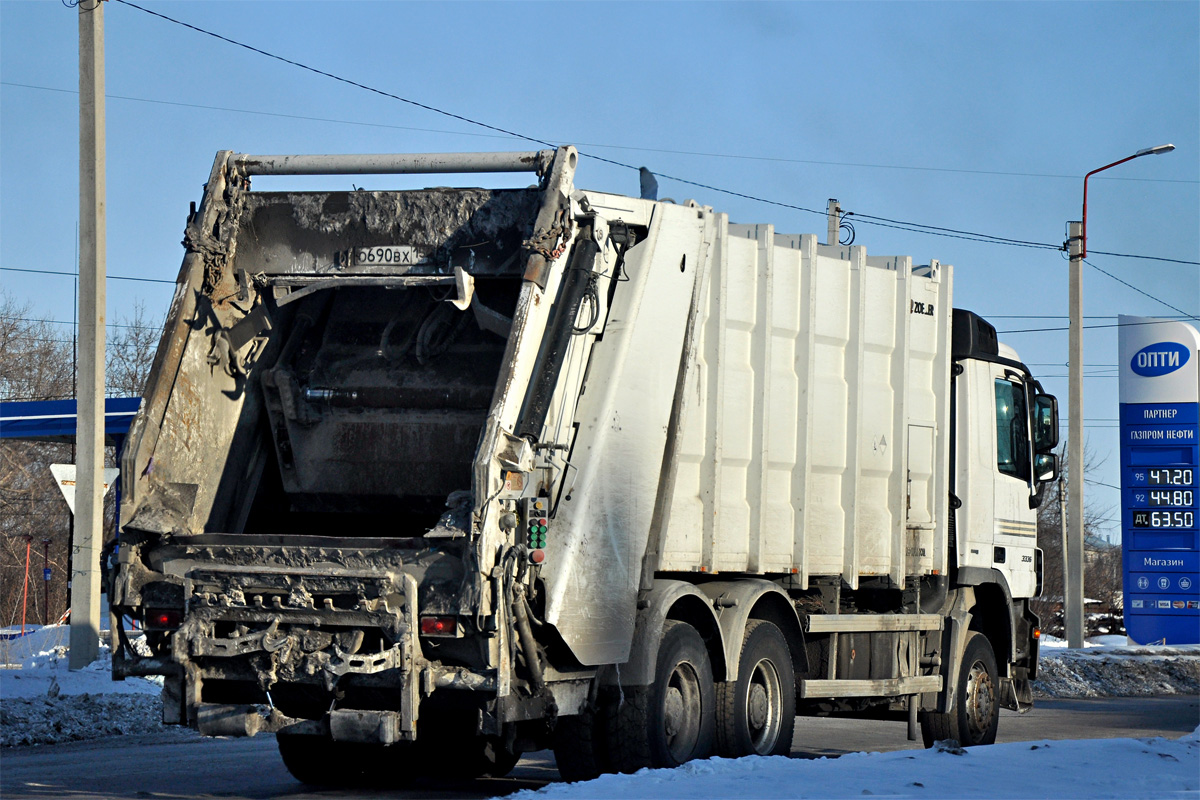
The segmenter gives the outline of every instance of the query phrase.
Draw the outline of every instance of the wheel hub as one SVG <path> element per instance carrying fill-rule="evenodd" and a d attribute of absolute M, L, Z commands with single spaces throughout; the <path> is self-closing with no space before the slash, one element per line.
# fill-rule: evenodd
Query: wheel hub
<path fill-rule="evenodd" d="M 667 735 L 673 737 L 679 732 L 684 714 L 684 700 L 681 691 L 672 685 L 666 692 L 664 708 L 664 728 Z"/>
<path fill-rule="evenodd" d="M 761 729 L 767 721 L 769 701 L 766 690 L 761 684 L 755 684 L 750 687 L 747 707 L 748 711 L 748 720 L 752 729 Z"/>
<path fill-rule="evenodd" d="M 973 664 L 968 678 L 967 697 L 967 719 L 972 741 L 980 741 L 990 726 L 995 704 L 995 687 L 985 666 L 981 662 Z"/>

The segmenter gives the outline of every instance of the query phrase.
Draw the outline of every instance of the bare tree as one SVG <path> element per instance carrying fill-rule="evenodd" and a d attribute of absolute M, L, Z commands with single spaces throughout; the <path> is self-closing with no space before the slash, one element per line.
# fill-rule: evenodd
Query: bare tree
<path fill-rule="evenodd" d="M 18 302 L 5 292 L 0 291 L 0 398 L 8 401 L 58 399 L 72 397 L 72 356 L 70 332 L 65 334 L 47 321 L 34 318 L 31 304 Z"/>
<path fill-rule="evenodd" d="M 139 300 L 134 302 L 131 314 L 120 317 L 111 330 L 106 351 L 107 359 L 106 385 L 109 396 L 142 396 L 162 331 L 162 322 L 152 322 L 146 312 L 144 303 Z"/>
<path fill-rule="evenodd" d="M 29 623 L 53 622 L 66 611 L 70 528 L 70 512 L 50 473 L 49 464 L 73 462 L 71 444 L 2 439 L 0 443 L 0 626 L 19 624 L 24 617 Z M 0 291 L 0 400 L 15 401 L 69 399 L 74 396 L 72 334 L 56 328 L 50 322 L 37 319 L 30 303 L 20 303 Z M 132 313 L 114 324 L 107 348 L 107 394 L 136 397 L 143 391 L 162 328 L 150 322 L 140 301 L 133 306 Z M 105 504 L 104 539 L 110 542 L 115 536 L 115 493 L 108 493 Z M 53 572 L 48 588 L 42 578 L 43 540 L 49 540 L 47 565 Z M 114 466 L 117 455 L 112 447 L 106 449 L 105 462 Z"/>
<path fill-rule="evenodd" d="M 70 445 L 12 440 L 0 440 L 0 625 L 19 623 L 23 615 L 30 622 L 41 622 L 47 611 L 44 599 L 46 591 L 41 571 L 44 538 L 50 540 L 49 565 L 55 576 L 50 587 L 50 614 L 53 618 L 66 609 L 66 563 L 69 547 L 67 507 L 49 473 L 49 464 L 70 460 Z M 0 291 L 0 399 L 15 401 L 59 399 L 72 397 L 72 376 L 71 339 L 48 322 L 36 319 L 29 303 L 19 303 Z"/>

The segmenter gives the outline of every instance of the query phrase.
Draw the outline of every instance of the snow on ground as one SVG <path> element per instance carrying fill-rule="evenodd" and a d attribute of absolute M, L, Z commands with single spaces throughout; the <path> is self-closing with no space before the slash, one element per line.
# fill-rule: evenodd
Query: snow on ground
<path fill-rule="evenodd" d="M 660 798 L 841 798 L 875 796 L 898 798 L 1168 798 L 1200 794 L 1200 728 L 1181 739 L 1122 739 L 1009 743 L 968 750 L 946 746 L 925 750 L 849 754 L 836 759 L 749 758 L 733 760 L 716 758 L 684 765 L 676 770 L 643 770 L 633 775 L 608 775 L 591 782 L 553 785 L 509 796 L 521 800 L 611 798 L 656 800 Z M 9 668 L 0 668 L 0 745 L 7 747 L 156 732 L 166 735 L 194 735 L 161 723 L 160 683 L 144 679 L 110 680 L 111 654 L 103 643 L 99 661 L 74 673 L 67 669 L 67 627 L 51 626 L 3 643 L 0 658 Z M 1064 642 L 1044 637 L 1035 691 L 1042 696 L 1071 697 L 1185 693 L 1200 694 L 1200 646 L 1136 646 L 1121 637 L 1099 637 L 1082 650 L 1067 649 Z"/>
<path fill-rule="evenodd" d="M 860 798 L 866 796 L 905 798 L 1157 798 L 1195 796 L 1200 789 L 1200 728 L 1179 740 L 1159 738 L 1024 742 L 969 749 L 941 746 L 929 750 L 847 754 L 835 759 L 745 758 L 733 760 L 716 758 L 687 764 L 673 770 L 642 770 L 632 775 L 606 775 L 592 781 L 570 784 L 558 783 L 509 795 L 510 800 L 584 800 L 616 797 L 643 800 L 685 797 L 696 800 L 707 798 Z"/>
<path fill-rule="evenodd" d="M 4 641 L 2 657 L 9 668 L 0 668 L 0 746 L 41 744 L 161 731 L 161 680 L 137 678 L 115 681 L 111 678 L 111 653 L 106 643 L 100 643 L 100 658 L 84 669 L 72 672 L 68 668 L 68 626 L 47 626 L 15 639 Z"/>
<path fill-rule="evenodd" d="M 161 726 L 160 680 L 130 678 L 120 682 L 111 680 L 111 655 L 106 644 L 101 644 L 100 659 L 85 669 L 73 672 L 67 669 L 68 627 L 47 626 L 16 639 L 0 641 L 0 660 L 11 668 L 0 668 L 0 746 L 44 744 L 81 739 L 155 732 L 178 733 L 179 728 Z M 1081 650 L 1066 649 L 1064 641 L 1043 637 L 1038 679 L 1033 686 L 1038 696 L 1079 697 L 1180 694 L 1200 694 L 1200 646 L 1129 646 L 1124 637 L 1097 637 Z"/>

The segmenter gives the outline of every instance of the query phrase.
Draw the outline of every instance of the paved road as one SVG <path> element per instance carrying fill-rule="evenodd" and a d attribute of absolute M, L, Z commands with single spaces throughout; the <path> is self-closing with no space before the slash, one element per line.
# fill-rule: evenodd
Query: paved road
<path fill-rule="evenodd" d="M 331 800 L 364 796 L 361 792 L 313 791 L 293 780 L 281 764 L 272 738 L 211 740 L 183 731 L 174 731 L 168 736 L 121 737 L 51 746 L 5 749 L 0 756 L 0 797 L 15 800 L 19 798 L 220 798 L 224 800 L 275 798 Z M 1003 711 L 999 738 L 1001 742 L 1052 739 L 1179 736 L 1200 726 L 1200 697 L 1112 698 L 1080 700 L 1039 700 L 1034 710 L 1024 715 Z M 849 752 L 915 749 L 921 745 L 905 740 L 905 723 L 839 719 L 798 718 L 792 756 L 802 758 L 834 756 Z M 527 756 L 508 778 L 469 782 L 419 783 L 410 791 L 370 793 L 371 798 L 485 798 L 541 786 L 558 778 L 551 754 L 543 752 Z"/>

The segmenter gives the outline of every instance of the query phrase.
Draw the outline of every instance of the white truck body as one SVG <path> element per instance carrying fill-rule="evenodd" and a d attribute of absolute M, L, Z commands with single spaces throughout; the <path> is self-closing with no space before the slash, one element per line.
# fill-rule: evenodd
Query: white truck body
<path fill-rule="evenodd" d="M 165 718 L 217 735 L 278 731 L 285 763 L 303 781 L 398 780 L 424 770 L 449 748 L 480 772 L 501 773 L 525 750 L 554 746 L 565 777 L 670 765 L 708 754 L 786 753 L 793 714 L 851 712 L 907 715 L 911 734 L 982 744 L 994 740 L 998 706 L 1028 708 L 1038 625 L 1026 602 L 1041 589 L 1034 513 L 1042 484 L 1055 474 L 1056 405 L 984 320 L 952 308 L 952 268 L 774 232 L 772 225 L 735 225 L 713 208 L 577 190 L 573 147 L 539 153 L 348 157 L 218 155 L 201 207 L 189 220 L 184 266 L 143 406 L 124 454 L 123 545 L 110 596 L 116 610 L 147 622 L 153 654 L 117 648 L 115 675 L 165 674 Z M 537 171 L 541 185 L 525 190 L 445 189 L 392 192 L 250 192 L 251 174 Z"/>

